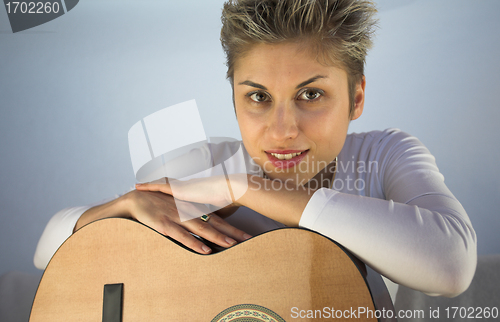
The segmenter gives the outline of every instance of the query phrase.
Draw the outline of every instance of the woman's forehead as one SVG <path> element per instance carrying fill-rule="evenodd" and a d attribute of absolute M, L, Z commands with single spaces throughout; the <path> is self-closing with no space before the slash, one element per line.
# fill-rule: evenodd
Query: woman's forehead
<path fill-rule="evenodd" d="M 317 55 L 311 50 L 305 49 L 302 43 L 281 43 L 279 44 L 260 44 L 254 45 L 236 60 L 234 72 L 234 80 L 235 84 L 248 80 L 256 81 L 256 79 L 270 79 L 286 77 L 286 80 L 295 80 L 301 82 L 305 80 L 319 75 L 328 80 L 342 79 L 346 77 L 346 73 L 342 68 L 332 65 L 326 65 L 317 60 Z"/>

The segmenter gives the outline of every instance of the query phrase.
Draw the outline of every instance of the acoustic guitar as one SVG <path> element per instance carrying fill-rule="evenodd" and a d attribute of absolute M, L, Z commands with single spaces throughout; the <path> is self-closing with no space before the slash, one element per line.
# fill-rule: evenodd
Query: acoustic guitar
<path fill-rule="evenodd" d="M 52 258 L 41 279 L 33 304 L 30 318 L 30 322 L 49 321 L 101 321 L 108 322 L 131 321 L 215 321 L 219 322 L 268 321 L 316 321 L 345 320 L 376 321 L 374 300 L 365 280 L 366 273 L 362 263 L 333 241 L 317 233 L 305 229 L 293 228 L 278 229 L 259 235 L 225 250 L 207 255 L 198 254 L 146 226 L 132 220 L 120 218 L 110 218 L 94 222 L 79 230 L 66 240 Z M 367 310 L 367 314 L 361 315 L 359 309 Z"/>

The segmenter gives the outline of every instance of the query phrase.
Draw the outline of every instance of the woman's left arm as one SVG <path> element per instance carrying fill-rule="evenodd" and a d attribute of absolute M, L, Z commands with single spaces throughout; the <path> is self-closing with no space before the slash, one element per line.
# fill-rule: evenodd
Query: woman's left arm
<path fill-rule="evenodd" d="M 344 246 L 377 271 L 395 282 L 431 295 L 438 295 L 452 297 L 458 295 L 466 290 L 470 283 L 474 274 L 477 260 L 476 247 L 476 235 L 468 219 L 462 216 L 461 206 L 457 201 L 446 196 L 433 195 L 423 196 L 406 204 L 393 201 L 346 194 L 327 189 L 322 189 L 315 193 L 305 210 L 300 225 L 328 236 Z"/>

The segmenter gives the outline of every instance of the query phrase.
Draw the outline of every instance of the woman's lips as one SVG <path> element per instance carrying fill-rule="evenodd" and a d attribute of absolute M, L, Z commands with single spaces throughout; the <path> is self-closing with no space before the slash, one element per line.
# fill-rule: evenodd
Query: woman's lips
<path fill-rule="evenodd" d="M 272 163 L 274 167 L 284 169 L 293 167 L 299 163 L 300 163 L 302 159 L 306 156 L 309 150 L 267 150 L 266 153 L 270 162 Z"/>

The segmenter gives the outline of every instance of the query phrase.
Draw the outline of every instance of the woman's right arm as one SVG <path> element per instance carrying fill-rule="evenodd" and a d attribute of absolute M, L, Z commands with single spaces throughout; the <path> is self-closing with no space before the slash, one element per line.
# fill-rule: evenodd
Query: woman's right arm
<path fill-rule="evenodd" d="M 210 221 L 205 222 L 197 218 L 186 221 L 180 221 L 174 199 L 171 195 L 167 195 L 160 192 L 150 192 L 134 190 L 110 201 L 94 206 L 70 208 L 64 209 L 53 216 L 47 225 L 38 243 L 34 258 L 34 263 L 37 268 L 44 269 L 61 244 L 76 231 L 87 224 L 100 219 L 115 217 L 120 217 L 134 219 L 148 226 L 162 234 L 171 237 L 197 252 L 204 254 L 210 253 L 211 249 L 189 232 L 191 232 L 222 247 L 229 247 L 250 237 L 242 231 L 232 226 L 216 215 L 212 215 Z"/>

